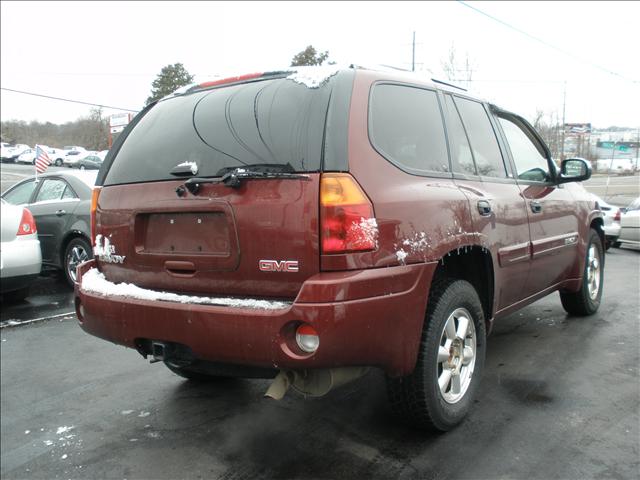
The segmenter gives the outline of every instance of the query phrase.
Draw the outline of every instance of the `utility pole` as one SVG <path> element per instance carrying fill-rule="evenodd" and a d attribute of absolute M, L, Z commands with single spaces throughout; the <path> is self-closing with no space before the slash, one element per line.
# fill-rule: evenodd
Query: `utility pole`
<path fill-rule="evenodd" d="M 416 71 L 415 70 L 415 31 L 413 31 L 412 51 L 412 72 Z"/>
<path fill-rule="evenodd" d="M 638 129 L 636 132 L 636 172 L 638 169 L 638 152 L 640 152 L 640 127 L 638 127 Z"/>
<path fill-rule="evenodd" d="M 562 125 L 561 147 L 560 156 L 560 161 L 564 160 L 565 133 L 565 127 L 566 119 L 565 121 L 566 103 L 566 80 L 564 81 L 563 96 L 563 102 Z"/>

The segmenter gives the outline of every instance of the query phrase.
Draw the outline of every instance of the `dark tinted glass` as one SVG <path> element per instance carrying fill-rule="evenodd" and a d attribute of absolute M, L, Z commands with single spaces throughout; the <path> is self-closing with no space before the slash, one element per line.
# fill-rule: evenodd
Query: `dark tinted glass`
<path fill-rule="evenodd" d="M 454 173 L 461 173 L 467 175 L 477 175 L 476 170 L 468 140 L 459 115 L 452 98 L 450 95 L 445 95 L 445 101 L 447 116 L 447 124 L 451 153 L 452 168 Z"/>
<path fill-rule="evenodd" d="M 369 130 L 372 143 L 383 156 L 404 170 L 412 173 L 449 172 L 448 156 L 441 113 L 436 93 L 429 90 L 398 85 L 381 84 L 374 87 L 370 105 Z"/>
<path fill-rule="evenodd" d="M 507 176 L 503 160 L 492 125 L 482 103 L 456 97 L 455 101 L 463 121 L 471 145 L 478 174 L 483 176 L 504 178 Z"/>
<path fill-rule="evenodd" d="M 198 167 L 198 176 L 219 176 L 228 168 L 260 164 L 277 165 L 281 171 L 320 171 L 324 124 L 330 93 L 330 82 L 319 88 L 310 88 L 287 79 L 275 79 L 215 89 L 161 101 L 146 114 L 133 129 L 118 152 L 105 179 L 104 185 L 174 179 L 170 172 L 175 166 L 184 162 L 195 162 Z"/>

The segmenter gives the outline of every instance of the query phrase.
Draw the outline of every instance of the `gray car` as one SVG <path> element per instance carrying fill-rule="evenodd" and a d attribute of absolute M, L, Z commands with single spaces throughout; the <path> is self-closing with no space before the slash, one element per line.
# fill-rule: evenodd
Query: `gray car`
<path fill-rule="evenodd" d="M 1 232 L 0 261 L 0 291 L 4 299 L 21 300 L 27 296 L 30 283 L 39 275 L 41 268 L 41 251 L 34 220 L 29 210 L 23 207 L 11 205 L 1 200 L 0 224 Z"/>
<path fill-rule="evenodd" d="M 90 211 L 91 193 L 97 175 L 97 171 L 72 171 L 70 172 L 55 172 L 39 175 L 37 181 L 35 177 L 27 178 L 3 193 L 2 198 L 11 204 L 26 206 L 34 215 L 41 247 L 43 265 L 62 269 L 69 284 L 74 286 L 76 277 L 76 265 L 92 257 L 90 234 Z"/>

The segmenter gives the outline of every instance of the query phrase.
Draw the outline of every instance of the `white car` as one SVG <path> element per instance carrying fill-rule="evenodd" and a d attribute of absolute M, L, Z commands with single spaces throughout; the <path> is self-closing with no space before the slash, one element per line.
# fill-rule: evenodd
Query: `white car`
<path fill-rule="evenodd" d="M 614 158 L 613 160 L 609 159 L 598 159 L 596 163 L 596 168 L 599 173 L 618 174 L 631 174 L 635 171 L 635 166 L 633 160 L 629 158 Z"/>
<path fill-rule="evenodd" d="M 63 164 L 65 167 L 74 168 L 77 164 L 79 160 L 86 157 L 90 155 L 95 155 L 96 152 L 83 150 L 84 151 L 71 151 L 66 154 L 64 158 Z"/>
<path fill-rule="evenodd" d="M 29 149 L 27 150 L 26 150 L 22 153 L 16 158 L 16 163 L 21 163 L 34 164 L 35 162 L 36 154 L 36 150 L 34 149 Z"/>
<path fill-rule="evenodd" d="M 620 223 L 622 211 L 620 208 L 609 204 L 596 195 L 592 194 L 593 198 L 597 202 L 600 209 L 604 214 L 605 249 L 607 250 L 612 246 L 617 246 L 621 227 Z"/>
<path fill-rule="evenodd" d="M 31 148 L 25 144 L 17 144 L 12 147 L 6 147 L 8 146 L 3 147 L 0 156 L 2 161 L 15 162 L 19 155 Z"/>
<path fill-rule="evenodd" d="M 638 197 L 624 210 L 621 219 L 621 229 L 619 239 L 618 239 L 621 245 L 634 247 L 636 248 L 640 248 L 640 197 Z"/>
<path fill-rule="evenodd" d="M 53 165 L 58 166 L 62 166 L 67 152 L 65 150 L 57 148 L 49 148 L 48 150 L 48 154 L 51 161 Z"/>
<path fill-rule="evenodd" d="M 1 199 L 1 215 L 0 219 L 1 227 L 0 263 L 1 291 L 3 299 L 22 300 L 27 296 L 30 284 L 40 274 L 42 261 L 40 243 L 38 239 L 36 224 L 33 216 L 27 208 L 10 204 Z"/>

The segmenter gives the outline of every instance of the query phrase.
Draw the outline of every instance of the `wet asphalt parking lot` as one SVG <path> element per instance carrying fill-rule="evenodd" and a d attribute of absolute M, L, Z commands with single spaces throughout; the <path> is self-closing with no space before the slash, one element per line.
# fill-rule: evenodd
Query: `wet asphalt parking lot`
<path fill-rule="evenodd" d="M 269 381 L 234 379 L 196 384 L 172 374 L 160 363 L 150 364 L 137 353 L 84 334 L 72 313 L 72 293 L 55 274 L 40 278 L 27 302 L 2 306 L 1 352 L 1 451 L 0 474 L 3 479 L 28 479 L 317 478 L 443 478 L 576 479 L 593 478 L 634 479 L 640 476 L 640 316 L 640 251 L 612 248 L 606 257 L 604 301 L 597 315 L 585 318 L 567 317 L 556 293 L 498 322 L 488 342 L 487 360 L 478 398 L 469 418 L 453 432 L 439 435 L 419 432 L 399 423 L 388 410 L 383 374 L 376 371 L 321 398 L 312 400 L 291 392 L 280 402 L 261 398 Z M 38 316 L 52 318 L 18 326 L 6 325 Z"/>

